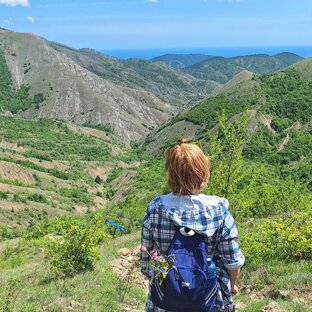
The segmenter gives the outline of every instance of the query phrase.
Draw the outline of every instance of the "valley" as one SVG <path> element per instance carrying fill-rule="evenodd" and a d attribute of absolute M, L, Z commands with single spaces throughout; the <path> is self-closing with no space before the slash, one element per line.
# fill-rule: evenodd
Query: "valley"
<path fill-rule="evenodd" d="M 124 61 L 103 55 L 91 49 L 76 50 L 33 35 L 0 30 L 0 306 L 6 311 L 107 311 L 113 309 L 117 311 L 142 311 L 146 292 L 132 281 L 131 272 L 119 277 L 111 271 L 111 262 L 118 256 L 118 250 L 124 247 L 133 249 L 139 245 L 139 230 L 146 205 L 155 195 L 168 192 L 163 161 L 163 151 L 182 137 L 198 142 L 211 159 L 211 179 L 205 193 L 227 197 L 239 230 L 241 247 L 247 259 L 240 278 L 241 292 L 237 300 L 242 304 L 238 311 L 268 311 L 270 304 L 285 312 L 312 311 L 311 295 L 312 213 L 312 61 L 289 53 L 228 58 L 189 56 L 200 61 L 191 65 L 182 57 L 171 55 L 151 61 L 132 59 Z M 86 253 L 86 267 L 77 269 L 71 260 Z M 127 232 L 122 236 L 117 229 L 104 223 L 106 219 L 114 220 Z M 85 245 L 85 239 L 92 248 L 78 249 Z M 180 65 L 169 65 L 178 60 Z"/>

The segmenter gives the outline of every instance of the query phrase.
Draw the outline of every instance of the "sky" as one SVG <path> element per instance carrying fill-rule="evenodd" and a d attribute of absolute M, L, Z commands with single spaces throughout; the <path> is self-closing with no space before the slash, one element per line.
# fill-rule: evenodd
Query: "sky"
<path fill-rule="evenodd" d="M 75 48 L 87 47 L 99 50 L 118 49 L 188 48 L 197 47 L 285 46 L 312 46 L 312 0 L 100 0 L 0 0 L 0 27 L 21 32 L 30 32 L 50 40 L 65 44 Z"/>

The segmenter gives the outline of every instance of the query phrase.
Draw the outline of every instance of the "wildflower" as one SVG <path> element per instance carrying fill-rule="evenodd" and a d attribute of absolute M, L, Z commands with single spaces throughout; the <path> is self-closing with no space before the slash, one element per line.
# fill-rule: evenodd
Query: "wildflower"
<path fill-rule="evenodd" d="M 142 245 L 140 250 L 145 252 L 151 257 L 151 261 L 148 268 L 148 271 L 147 275 L 153 279 L 154 278 L 158 278 L 161 285 L 166 278 L 169 271 L 169 270 L 173 268 L 172 264 L 174 263 L 174 256 L 172 256 L 158 255 L 158 251 L 154 249 L 148 252 L 146 248 Z"/>
<path fill-rule="evenodd" d="M 152 264 L 149 268 L 148 275 L 149 277 L 153 277 L 155 273 L 155 268 Z"/>
<path fill-rule="evenodd" d="M 154 249 L 150 251 L 150 254 L 151 260 L 156 260 L 158 257 L 158 251 Z"/>

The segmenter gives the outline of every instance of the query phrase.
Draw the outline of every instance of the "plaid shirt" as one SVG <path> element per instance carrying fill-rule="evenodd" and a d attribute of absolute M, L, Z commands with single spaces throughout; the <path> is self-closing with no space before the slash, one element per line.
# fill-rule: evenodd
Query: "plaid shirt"
<path fill-rule="evenodd" d="M 244 257 L 238 246 L 238 233 L 233 218 L 228 209 L 228 200 L 215 196 L 209 196 L 202 194 L 195 195 L 177 196 L 171 193 L 166 195 L 157 195 L 149 204 L 143 219 L 142 226 L 142 231 L 141 244 L 148 251 L 156 249 L 163 255 L 168 248 L 178 227 L 187 227 L 205 236 L 208 247 L 209 254 L 212 255 L 217 268 L 218 284 L 217 300 L 216 308 L 222 312 L 225 308 L 231 311 L 233 303 L 229 276 L 226 269 L 239 269 L 244 263 Z M 147 252 L 141 252 L 141 270 L 143 274 L 147 275 L 147 268 L 150 260 Z M 146 312 L 165 312 L 163 310 L 154 306 L 150 299 L 149 293 L 146 304 Z"/>

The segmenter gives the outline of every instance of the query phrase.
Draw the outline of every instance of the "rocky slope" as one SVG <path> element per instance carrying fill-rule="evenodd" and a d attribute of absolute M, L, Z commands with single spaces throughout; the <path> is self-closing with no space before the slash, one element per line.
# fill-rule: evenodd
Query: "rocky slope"
<path fill-rule="evenodd" d="M 164 63 L 137 59 L 120 60 L 97 52 L 91 49 L 83 49 L 77 50 L 52 42 L 46 42 L 53 48 L 65 54 L 83 67 L 95 73 L 99 76 L 120 86 L 144 90 L 150 92 L 167 103 L 178 106 L 187 106 L 192 105 L 206 96 L 220 86 L 220 83 L 208 80 L 201 80 L 181 71 L 171 68 Z"/>
<path fill-rule="evenodd" d="M 175 113 L 175 109 L 150 93 L 140 90 L 121 87 L 104 79 L 82 67 L 65 54 L 52 48 L 45 40 L 31 34 L 18 33 L 0 30 L 0 49 L 4 52 L 6 61 L 11 72 L 13 87 L 17 89 L 24 84 L 29 84 L 31 95 L 42 93 L 45 99 L 38 107 L 34 107 L 20 114 L 29 118 L 54 118 L 78 124 L 92 123 L 106 125 L 125 141 L 136 140 L 143 138 L 149 130 L 163 122 Z"/>

